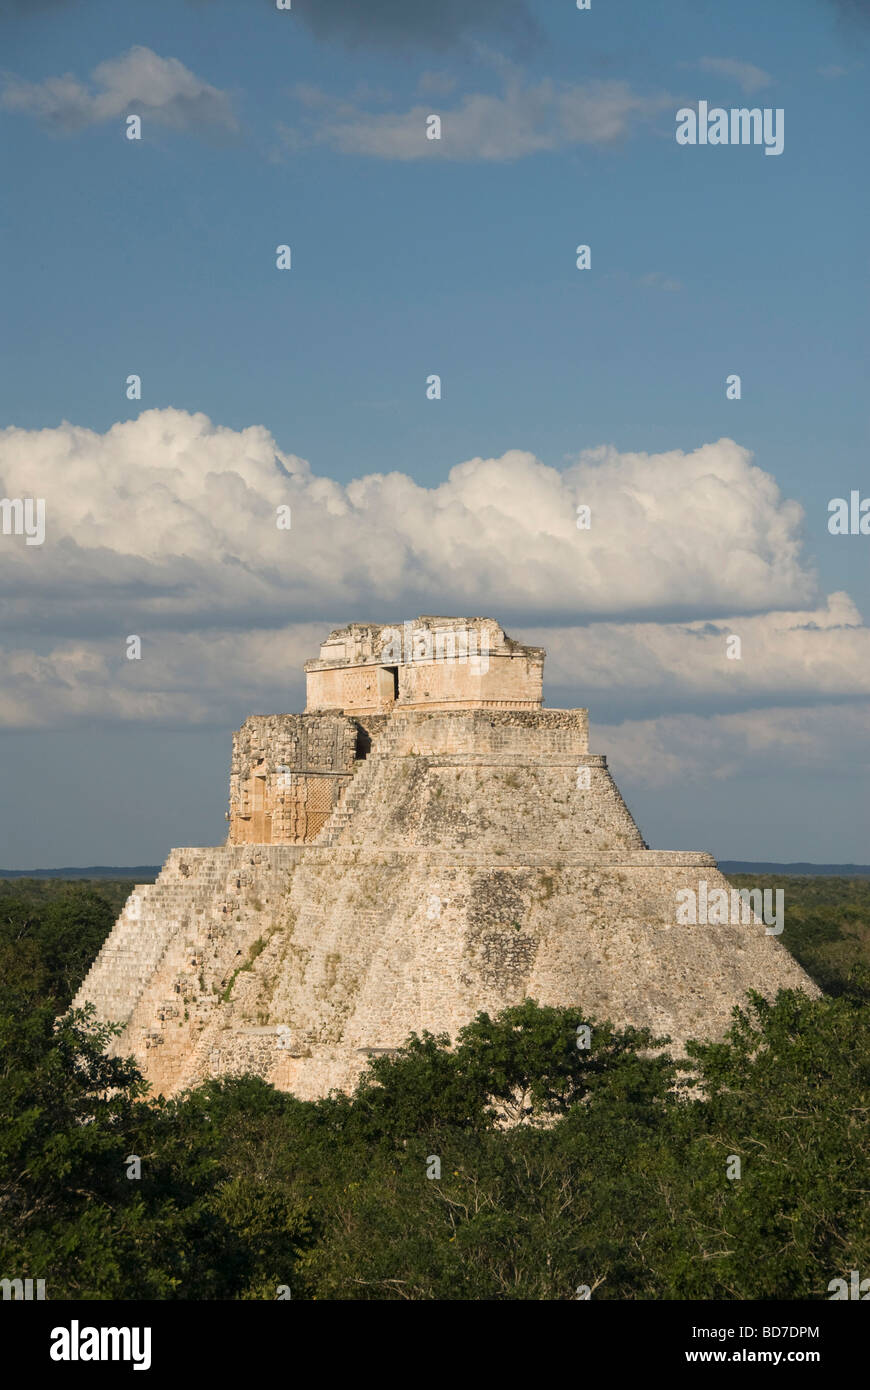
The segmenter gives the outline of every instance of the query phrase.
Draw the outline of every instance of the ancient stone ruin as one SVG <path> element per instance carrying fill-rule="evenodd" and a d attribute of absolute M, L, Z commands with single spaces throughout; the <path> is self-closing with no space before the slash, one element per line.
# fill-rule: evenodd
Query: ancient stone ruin
<path fill-rule="evenodd" d="M 317 658 L 306 663 L 307 701 L 305 713 L 250 717 L 233 739 L 227 844 L 216 848 L 173 849 L 155 884 L 137 886 L 73 1002 L 93 1001 L 99 1017 L 125 1025 L 114 1051 L 135 1056 L 156 1091 L 171 1094 L 209 1077 L 252 1071 L 305 1099 L 351 1087 L 371 1054 L 397 1048 L 412 1031 L 455 1032 L 482 1010 L 494 1013 L 529 996 L 541 1004 L 581 1006 L 589 1015 L 651 1028 L 674 1039 L 720 1036 L 750 987 L 770 996 L 783 986 L 819 992 L 754 911 L 737 920 L 679 925 L 678 894 L 689 888 L 706 898 L 729 887 L 709 853 L 649 851 L 600 754 L 588 752 L 588 711 L 542 708 L 543 650 L 512 641 L 494 620 L 423 617 L 394 627 L 358 623 L 330 633 Z"/>

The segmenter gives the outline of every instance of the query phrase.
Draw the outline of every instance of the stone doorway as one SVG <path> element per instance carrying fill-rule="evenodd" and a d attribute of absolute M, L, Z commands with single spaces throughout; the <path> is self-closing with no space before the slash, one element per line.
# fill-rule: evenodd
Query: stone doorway
<path fill-rule="evenodd" d="M 266 808 L 266 771 L 255 770 L 251 780 L 251 799 L 250 838 L 253 843 L 271 843 L 271 814 Z"/>
<path fill-rule="evenodd" d="M 378 668 L 378 685 L 379 705 L 392 705 L 398 701 L 399 691 L 399 670 L 398 666 Z"/>

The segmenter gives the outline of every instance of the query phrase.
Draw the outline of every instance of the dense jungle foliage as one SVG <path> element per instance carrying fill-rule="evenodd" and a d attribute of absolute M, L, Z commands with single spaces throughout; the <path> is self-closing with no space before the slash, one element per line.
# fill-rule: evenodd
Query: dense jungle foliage
<path fill-rule="evenodd" d="M 868 1183 L 870 880 L 765 878 L 765 886 L 786 888 L 786 944 L 828 993 L 821 1000 L 784 992 L 773 1005 L 751 995 L 721 1044 L 691 1044 L 684 1059 L 652 1048 L 649 1034 L 586 1018 L 581 1009 L 538 1008 L 532 1002 L 471 1022 L 451 1051 L 443 1037 L 412 1037 L 399 1055 L 376 1058 L 352 1096 L 304 1103 L 252 1077 L 208 1084 L 172 1102 L 150 1096 L 134 1064 L 103 1054 L 110 1031 L 78 1014 L 57 1022 L 109 930 L 130 884 L 17 880 L 0 885 L 0 1277 L 44 1278 L 50 1299 L 574 1299 L 747 1299 L 829 1298 L 828 1283 L 856 1269 L 870 1275 Z M 580 1023 L 593 1024 L 591 1048 L 576 1046 Z"/>

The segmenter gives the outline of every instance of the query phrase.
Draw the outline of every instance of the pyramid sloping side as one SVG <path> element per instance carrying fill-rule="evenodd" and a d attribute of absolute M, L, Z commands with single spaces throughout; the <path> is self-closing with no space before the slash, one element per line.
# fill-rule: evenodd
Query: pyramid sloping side
<path fill-rule="evenodd" d="M 770 995 L 782 987 L 817 988 L 763 925 L 677 927 L 677 890 L 730 888 L 708 854 L 648 852 L 601 758 L 561 745 L 584 742 L 585 734 L 524 720 L 533 737 L 498 749 L 480 737 L 482 720 L 453 714 L 404 718 L 368 761 L 328 841 L 307 851 L 293 876 L 286 912 L 235 998 L 211 1054 L 213 1066 L 233 1070 L 255 1050 L 271 1081 L 307 1097 L 352 1084 L 373 1049 L 395 1048 L 414 1030 L 455 1033 L 481 1009 L 493 1013 L 528 996 L 543 1004 L 578 1005 L 600 1018 L 650 1027 L 681 1044 L 688 1036 L 720 1036 L 750 987 Z M 286 1031 L 283 1039 L 240 1031 L 255 1019 Z M 589 767 L 590 784 L 578 786 L 577 770 Z"/>

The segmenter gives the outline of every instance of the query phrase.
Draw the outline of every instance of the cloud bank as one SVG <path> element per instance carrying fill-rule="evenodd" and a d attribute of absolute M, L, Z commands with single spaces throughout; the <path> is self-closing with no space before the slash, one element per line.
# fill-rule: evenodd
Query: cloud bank
<path fill-rule="evenodd" d="M 0 487 L 4 496 L 45 498 L 47 539 L 41 547 L 26 546 L 23 537 L 3 537 L 7 632 L 59 631 L 99 625 L 108 593 L 123 598 L 126 614 L 162 626 L 256 622 L 262 627 L 312 615 L 390 608 L 399 596 L 432 612 L 432 600 L 464 612 L 472 594 L 478 610 L 570 624 L 608 616 L 712 616 L 805 606 L 815 592 L 814 574 L 801 560 L 802 512 L 739 444 L 725 438 L 689 453 L 621 454 L 607 446 L 583 452 L 561 472 L 518 449 L 494 459 L 476 458 L 453 467 L 439 487 L 425 488 L 401 472 L 367 474 L 344 486 L 313 473 L 307 461 L 281 451 L 265 427 L 237 431 L 215 426 L 205 415 L 152 409 L 101 434 L 71 425 L 36 431 L 9 428 L 0 432 Z M 277 528 L 280 506 L 291 507 L 292 530 Z M 590 508 L 590 529 L 578 529 L 578 506 Z"/>
<path fill-rule="evenodd" d="M 520 450 L 456 464 L 438 486 L 423 488 L 405 473 L 366 473 L 345 486 L 316 474 L 305 460 L 281 450 L 262 425 L 238 431 L 214 425 L 205 415 L 152 409 L 101 434 L 66 423 L 57 429 L 0 431 L 0 496 L 46 499 L 45 544 L 27 547 L 24 536 L 0 535 L 4 630 L 0 654 L 0 730 L 125 723 L 180 727 L 236 723 L 250 712 L 302 708 L 302 667 L 329 628 L 352 619 L 395 621 L 424 612 L 494 615 L 517 636 L 548 648 L 545 692 L 566 704 L 589 704 L 600 742 L 654 785 L 696 766 L 726 778 L 759 758 L 855 774 L 855 739 L 866 734 L 870 701 L 870 630 L 845 592 L 822 597 L 801 546 L 802 511 L 738 443 L 726 438 L 689 452 L 621 453 L 607 446 L 585 451 L 559 470 Z M 126 638 L 142 638 L 142 660 L 127 660 Z M 741 639 L 741 660 L 727 659 L 726 639 Z M 278 529 L 279 509 L 290 506 L 293 525 Z M 577 529 L 578 508 L 590 507 L 590 527 Z"/>

